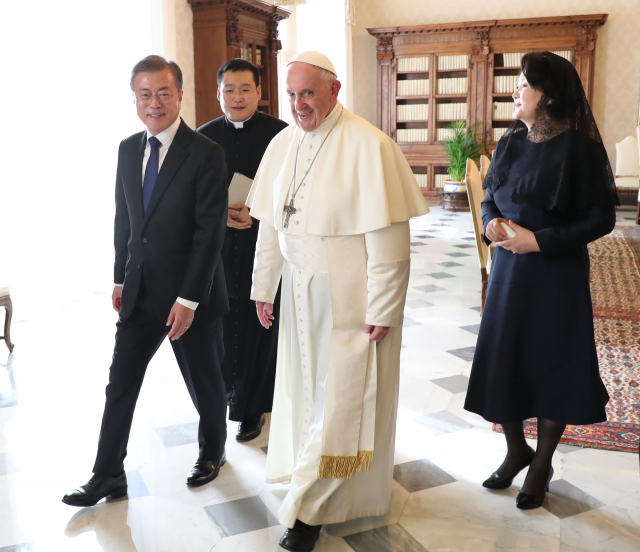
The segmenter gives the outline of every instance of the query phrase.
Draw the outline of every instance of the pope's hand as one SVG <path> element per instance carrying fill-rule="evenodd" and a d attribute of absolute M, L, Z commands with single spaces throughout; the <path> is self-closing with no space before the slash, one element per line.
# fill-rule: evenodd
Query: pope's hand
<path fill-rule="evenodd" d="M 193 321 L 195 311 L 177 302 L 173 306 L 167 321 L 166 326 L 172 326 L 167 336 L 173 341 L 179 339 L 189 328 Z"/>
<path fill-rule="evenodd" d="M 265 329 L 269 329 L 272 325 L 272 321 L 274 320 L 273 311 L 273 304 L 259 301 L 256 301 L 257 313 L 261 324 Z"/>
<path fill-rule="evenodd" d="M 389 331 L 389 327 L 365 325 L 364 333 L 369 334 L 369 340 L 377 342 L 375 343 L 380 343 L 385 337 Z"/>
<path fill-rule="evenodd" d="M 236 229 L 249 229 L 253 224 L 253 222 L 246 204 L 234 204 L 229 206 L 228 213 L 227 226 Z"/>
<path fill-rule="evenodd" d="M 503 248 L 514 253 L 523 254 L 534 252 L 541 252 L 535 236 L 533 232 L 518 225 L 512 221 L 508 221 L 508 225 L 518 234 L 515 237 L 501 241 L 497 241 L 495 245 Z"/>

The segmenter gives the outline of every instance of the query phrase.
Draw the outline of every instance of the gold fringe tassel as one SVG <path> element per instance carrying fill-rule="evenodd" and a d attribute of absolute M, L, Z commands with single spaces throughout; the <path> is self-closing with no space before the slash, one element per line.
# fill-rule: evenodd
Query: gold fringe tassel
<path fill-rule="evenodd" d="M 373 457 L 373 450 L 369 451 L 358 451 L 357 456 L 322 456 L 318 471 L 318 479 L 352 479 L 357 472 L 368 472 L 371 468 Z"/>

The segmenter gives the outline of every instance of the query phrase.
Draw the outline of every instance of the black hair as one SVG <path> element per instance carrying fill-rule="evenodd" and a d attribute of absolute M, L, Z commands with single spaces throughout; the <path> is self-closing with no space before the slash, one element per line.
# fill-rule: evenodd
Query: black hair
<path fill-rule="evenodd" d="M 226 62 L 221 66 L 217 72 L 217 83 L 219 88 L 221 86 L 224 73 L 229 72 L 250 71 L 253 75 L 254 80 L 256 87 L 260 86 L 260 76 L 259 69 L 252 63 L 246 60 L 240 58 L 236 58 Z"/>
<path fill-rule="evenodd" d="M 549 118 L 565 122 L 570 121 L 575 117 L 583 94 L 581 83 L 577 71 L 571 62 L 562 57 L 547 51 L 527 53 L 522 59 L 521 70 L 530 86 L 543 93 L 538 108 Z"/>
<path fill-rule="evenodd" d="M 175 83 L 179 91 L 182 91 L 183 79 L 181 68 L 175 62 L 166 60 L 165 58 L 155 55 L 149 55 L 138 62 L 133 68 L 131 73 L 130 84 L 131 89 L 133 92 L 135 79 L 138 74 L 142 72 L 159 72 L 169 68 L 174 78 Z"/>

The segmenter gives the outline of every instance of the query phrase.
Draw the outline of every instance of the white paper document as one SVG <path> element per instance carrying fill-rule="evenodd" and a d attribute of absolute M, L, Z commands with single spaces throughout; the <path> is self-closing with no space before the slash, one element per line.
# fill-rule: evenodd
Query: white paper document
<path fill-rule="evenodd" d="M 241 203 L 245 203 L 253 182 L 253 180 L 241 174 L 236 172 L 233 177 L 228 189 L 229 199 L 229 205 L 232 205 Z"/>

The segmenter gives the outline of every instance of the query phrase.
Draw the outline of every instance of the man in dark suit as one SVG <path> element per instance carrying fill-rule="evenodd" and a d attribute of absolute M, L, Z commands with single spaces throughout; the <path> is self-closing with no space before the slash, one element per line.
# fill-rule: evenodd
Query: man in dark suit
<path fill-rule="evenodd" d="M 93 477 L 85 484 L 63 498 L 63 502 L 76 506 L 92 506 L 103 498 L 124 496 L 127 492 L 124 461 L 135 406 L 147 366 L 164 339 L 168 336 L 192 400 L 200 416 L 199 435 L 199 457 L 187 480 L 189 486 L 200 486 L 214 479 L 225 461 L 226 421 L 225 389 L 220 369 L 223 353 L 221 316 L 229 309 L 223 266 L 220 257 L 226 226 L 228 197 L 226 165 L 222 148 L 189 128 L 179 117 L 182 97 L 182 74 L 178 65 L 158 56 L 148 56 L 133 67 L 131 82 L 138 115 L 148 129 L 122 141 L 119 150 L 116 184 L 115 250 L 113 306 L 119 312 L 113 357 L 106 394 L 106 401 Z"/>

